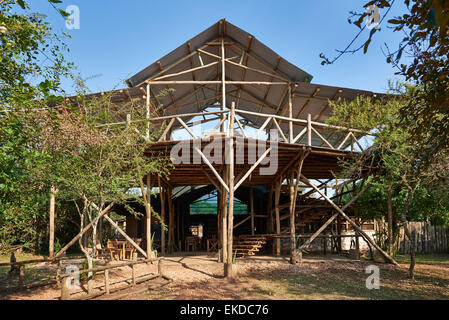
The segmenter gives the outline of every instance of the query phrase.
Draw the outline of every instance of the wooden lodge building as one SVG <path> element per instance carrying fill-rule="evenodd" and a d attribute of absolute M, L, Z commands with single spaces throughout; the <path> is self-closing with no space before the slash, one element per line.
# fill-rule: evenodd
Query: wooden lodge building
<path fill-rule="evenodd" d="M 146 177 L 147 188 L 153 190 L 153 196 L 148 198 L 150 205 L 160 214 L 168 229 L 162 233 L 159 221 L 145 216 L 145 208 L 139 208 L 144 217 L 137 219 L 120 209 L 121 214 L 126 215 L 126 233 L 132 238 L 148 239 L 154 233 L 154 242 L 160 254 L 198 250 L 220 251 L 220 257 L 225 263 L 225 274 L 231 275 L 233 255 L 246 256 L 260 253 L 277 255 L 289 254 L 293 263 L 301 259 L 303 251 L 318 245 L 324 250 L 341 252 L 346 238 L 352 239 L 357 247 L 368 244 L 373 249 L 377 249 L 390 263 L 395 261 L 379 248 L 368 233 L 373 230 L 372 222 L 361 222 L 353 205 L 358 196 L 352 188 L 356 182 L 337 178 L 340 171 L 339 160 L 363 149 L 361 140 L 368 132 L 325 124 L 332 111 L 328 100 L 344 99 L 353 101 L 358 95 L 377 96 L 372 92 L 312 83 L 312 76 L 284 59 L 253 36 L 223 19 L 127 80 L 129 88 L 116 91 L 114 101 L 118 106 L 130 99 L 139 98 L 152 124 L 164 128 L 159 140 L 146 150 L 148 157 L 165 157 L 178 158 L 167 179 L 150 175 Z M 341 203 L 342 196 L 352 192 L 354 196 L 352 201 L 345 205 Z M 161 98 L 156 93 L 168 88 L 175 90 Z M 197 130 L 198 121 L 202 121 L 201 126 L 209 130 Z"/>

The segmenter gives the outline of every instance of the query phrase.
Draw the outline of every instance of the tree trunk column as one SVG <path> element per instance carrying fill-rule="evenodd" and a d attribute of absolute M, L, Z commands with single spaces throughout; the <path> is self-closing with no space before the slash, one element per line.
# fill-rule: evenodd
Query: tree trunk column
<path fill-rule="evenodd" d="M 225 275 L 227 278 L 231 278 L 234 276 L 233 271 L 233 233 L 234 203 L 234 145 L 233 130 L 235 113 L 235 104 L 236 103 L 232 102 L 229 125 L 228 139 L 229 167 L 229 181 L 228 185 L 229 191 L 229 202 L 228 225 L 228 233 L 227 238 L 228 244 Z"/>
<path fill-rule="evenodd" d="M 55 217 L 55 200 L 57 192 L 58 192 L 56 188 L 52 186 L 50 192 L 50 197 L 49 218 L 49 258 L 52 259 L 54 258 L 54 242 L 55 236 L 54 238 L 55 232 L 55 223 L 54 225 Z"/>
<path fill-rule="evenodd" d="M 277 234 L 276 243 L 276 256 L 280 256 L 281 250 L 281 242 L 279 237 L 281 232 L 280 221 L 280 212 L 279 205 L 280 197 L 282 182 L 282 178 L 280 178 L 279 181 L 276 181 L 275 192 L 275 205 L 276 225 L 276 236 Z"/>
<path fill-rule="evenodd" d="M 295 193 L 294 177 L 294 173 L 292 172 L 289 185 L 290 193 L 290 263 L 292 264 L 296 264 L 296 253 L 295 232 L 295 198 L 294 191 Z"/>
<path fill-rule="evenodd" d="M 146 247 L 147 259 L 151 259 L 151 246 L 152 248 L 151 239 L 152 239 L 151 232 L 151 181 L 151 177 L 148 173 L 146 181 L 147 186 L 146 199 L 146 200 L 148 208 L 146 212 L 146 243 L 147 243 Z"/>

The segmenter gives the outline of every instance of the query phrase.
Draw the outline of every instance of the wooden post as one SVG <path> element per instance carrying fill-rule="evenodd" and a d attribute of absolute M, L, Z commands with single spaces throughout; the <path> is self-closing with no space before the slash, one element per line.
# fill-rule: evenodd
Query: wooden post
<path fill-rule="evenodd" d="M 219 248 L 222 244 L 221 224 L 222 219 L 221 214 L 222 214 L 221 205 L 222 202 L 221 197 L 221 187 L 219 190 L 217 187 L 217 238 L 218 246 Z M 221 258 L 222 257 L 219 257 L 219 262 Z"/>
<path fill-rule="evenodd" d="M 234 202 L 234 147 L 233 126 L 235 114 L 235 102 L 233 102 L 231 108 L 230 121 L 229 130 L 230 130 L 228 139 L 229 149 L 228 148 L 229 156 L 229 181 L 228 185 L 229 191 L 229 202 L 228 225 L 228 233 L 227 238 L 228 243 L 226 270 L 225 275 L 227 278 L 231 278 L 234 276 L 233 271 L 233 230 Z"/>
<path fill-rule="evenodd" d="M 288 87 L 288 93 L 289 111 L 289 142 L 292 143 L 293 143 L 294 137 L 293 126 L 292 117 L 293 119 L 292 106 L 292 90 L 290 84 Z"/>
<path fill-rule="evenodd" d="M 62 281 L 61 292 L 61 300 L 69 300 L 70 298 L 70 292 L 68 284 L 69 279 L 68 277 L 64 277 Z"/>
<path fill-rule="evenodd" d="M 221 188 L 221 218 L 222 218 L 221 222 L 222 248 L 222 259 L 223 263 L 226 263 L 227 259 L 228 252 L 228 248 L 227 243 L 228 245 L 227 228 L 227 214 L 228 216 L 227 204 L 228 194 L 223 186 Z M 223 172 L 225 177 L 225 181 L 228 182 L 228 166 L 226 165 Z"/>
<path fill-rule="evenodd" d="M 147 174 L 146 185 L 147 185 L 146 200 L 146 206 L 147 204 L 148 208 L 146 211 L 146 247 L 147 259 L 151 259 L 151 238 L 152 240 L 151 231 L 151 188 L 152 190 L 151 183 L 151 178 L 150 174 Z"/>
<path fill-rule="evenodd" d="M 149 141 L 150 139 L 150 120 L 149 122 L 150 116 L 150 106 L 151 102 L 150 97 L 151 92 L 150 89 L 150 84 L 147 84 L 146 89 L 146 129 L 146 140 Z"/>
<path fill-rule="evenodd" d="M 280 214 L 279 205 L 280 197 L 282 182 L 282 176 L 277 182 L 276 180 L 275 193 L 275 205 L 276 225 L 276 233 L 278 237 L 276 239 L 276 256 L 280 256 L 281 246 L 280 238 L 279 238 L 281 230 L 280 223 Z"/>
<path fill-rule="evenodd" d="M 135 286 L 136 284 L 136 273 L 135 266 L 133 263 L 132 268 L 132 286 Z"/>
<path fill-rule="evenodd" d="M 19 270 L 19 288 L 22 288 L 24 283 L 25 270 L 25 266 L 22 264 L 21 264 L 18 266 Z"/>
<path fill-rule="evenodd" d="M 52 259 L 54 258 L 54 247 L 55 223 L 54 225 L 55 217 L 55 198 L 58 191 L 57 190 L 54 186 L 52 186 L 50 192 L 50 197 L 49 218 L 49 258 Z"/>
<path fill-rule="evenodd" d="M 106 295 L 109 295 L 110 294 L 109 279 L 109 270 L 106 269 L 105 272 L 105 291 Z"/>
<path fill-rule="evenodd" d="M 338 246 L 337 245 L 338 251 L 338 253 L 341 254 L 342 252 L 342 236 L 341 238 L 342 232 L 342 228 L 341 219 L 338 215 L 336 220 L 337 226 L 337 236 L 338 236 L 337 240 Z"/>
<path fill-rule="evenodd" d="M 171 187 L 167 187 L 167 192 L 168 210 L 169 216 L 168 223 L 169 227 L 168 234 L 168 251 L 169 253 L 173 253 L 174 241 L 174 216 L 172 198 L 172 192 Z"/>
<path fill-rule="evenodd" d="M 165 203 L 164 188 L 165 187 L 161 186 L 160 177 L 158 177 L 159 191 L 160 195 L 161 211 L 161 221 L 162 219 L 161 226 L 161 256 L 165 256 L 165 232 L 163 224 L 165 224 Z"/>
<path fill-rule="evenodd" d="M 291 249 L 291 264 L 297 264 L 296 247 L 296 236 L 295 238 L 296 226 L 295 218 L 296 212 L 296 203 L 301 173 L 305 158 L 308 156 L 308 153 L 302 155 L 300 159 L 297 168 L 296 182 L 293 186 L 295 176 L 293 172 L 291 177 L 290 194 L 291 202 L 290 213 L 290 217 Z"/>
<path fill-rule="evenodd" d="M 358 231 L 354 229 L 355 237 L 355 243 L 356 257 L 355 257 L 357 260 L 360 259 L 360 250 L 359 235 Z M 360 226 L 359 215 L 357 206 L 355 204 L 354 209 L 355 221 L 358 226 Z M 354 180 L 353 185 L 353 197 L 357 196 L 356 195 L 356 183 Z"/>
<path fill-rule="evenodd" d="M 267 207 L 267 232 L 269 233 L 273 233 L 273 221 L 272 206 L 273 196 L 273 184 L 270 184 L 269 189 L 268 187 L 269 192 L 268 193 L 268 197 L 267 202 L 268 200 Z"/>
<path fill-rule="evenodd" d="M 222 37 L 221 42 L 221 59 L 222 77 L 221 81 L 222 89 L 222 100 L 221 111 L 224 111 L 226 107 L 226 81 L 225 83 L 226 78 L 226 74 L 225 69 L 226 71 L 225 64 L 225 51 L 224 40 Z M 223 121 L 223 123 L 221 126 L 221 132 L 224 132 L 226 127 L 225 125 L 225 121 Z M 224 113 L 221 114 L 222 120 L 224 120 L 225 115 Z"/>
<path fill-rule="evenodd" d="M 180 232 L 180 204 L 179 200 L 176 204 L 176 222 L 177 220 L 176 228 L 176 232 L 178 247 L 178 251 L 182 251 L 181 243 Z"/>
<path fill-rule="evenodd" d="M 308 146 L 312 146 L 312 125 L 311 123 L 312 119 L 311 114 L 308 114 L 307 125 L 307 136 Z"/>
<path fill-rule="evenodd" d="M 294 180 L 295 176 L 293 172 L 292 171 L 289 185 L 290 191 L 290 244 L 290 263 L 292 264 L 296 264 L 296 247 L 295 226 L 295 194 L 294 196 L 295 189 Z"/>
<path fill-rule="evenodd" d="M 250 187 L 250 201 L 251 219 L 251 233 L 254 237 L 255 232 L 255 228 L 254 213 L 254 202 L 253 193 L 253 189 L 254 188 Z"/>
<path fill-rule="evenodd" d="M 158 264 L 158 276 L 161 277 L 162 277 L 162 266 L 163 260 L 161 259 L 159 259 Z"/>

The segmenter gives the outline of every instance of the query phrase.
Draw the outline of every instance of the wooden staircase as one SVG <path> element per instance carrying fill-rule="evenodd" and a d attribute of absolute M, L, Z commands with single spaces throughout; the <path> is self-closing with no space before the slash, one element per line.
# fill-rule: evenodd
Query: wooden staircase
<path fill-rule="evenodd" d="M 248 235 L 241 235 L 238 239 L 233 241 L 233 255 L 237 250 L 236 257 L 242 258 L 240 257 L 254 256 L 259 250 L 265 246 L 268 240 L 267 236 L 261 235 L 254 235 L 256 236 Z"/>

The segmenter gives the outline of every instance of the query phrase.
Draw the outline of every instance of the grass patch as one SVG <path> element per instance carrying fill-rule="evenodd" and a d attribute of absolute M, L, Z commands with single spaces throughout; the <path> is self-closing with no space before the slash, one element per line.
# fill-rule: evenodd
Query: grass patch
<path fill-rule="evenodd" d="M 276 271 L 271 273 L 269 277 L 254 277 L 260 279 L 247 292 L 255 295 L 260 299 L 288 299 L 301 300 L 305 299 L 334 300 L 357 299 L 372 300 L 449 300 L 449 272 L 448 255 L 420 256 L 416 268 L 414 281 L 408 278 L 408 265 L 402 265 L 398 268 L 394 268 L 388 265 L 380 265 L 380 289 L 369 290 L 366 286 L 366 280 L 369 275 L 365 273 L 365 267 L 370 263 L 356 264 L 341 262 L 334 262 L 322 268 L 311 268 L 307 271 L 303 271 L 298 267 L 297 273 Z M 314 264 L 303 265 L 303 270 L 307 269 Z"/>
<path fill-rule="evenodd" d="M 442 265 L 449 265 L 449 254 L 417 254 L 416 257 L 416 263 L 419 264 Z M 395 258 L 398 263 L 403 263 L 405 264 L 410 263 L 410 255 L 396 255 Z"/>

